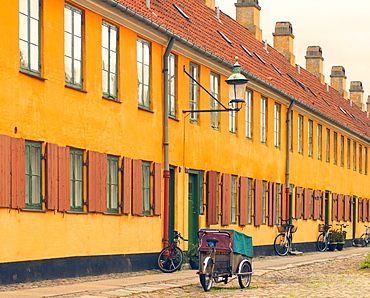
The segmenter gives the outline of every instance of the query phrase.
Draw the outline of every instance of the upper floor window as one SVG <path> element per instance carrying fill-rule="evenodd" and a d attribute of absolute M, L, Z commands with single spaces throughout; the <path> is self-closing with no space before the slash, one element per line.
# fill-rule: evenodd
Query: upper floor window
<path fill-rule="evenodd" d="M 311 157 L 313 156 L 313 122 L 312 120 L 308 120 L 308 156 Z"/>
<path fill-rule="evenodd" d="M 330 129 L 327 128 L 326 131 L 326 162 L 330 162 Z"/>
<path fill-rule="evenodd" d="M 40 0 L 19 0 L 19 37 L 20 59 L 20 67 L 22 71 L 25 71 L 36 75 L 40 75 Z"/>
<path fill-rule="evenodd" d="M 190 80 L 190 110 L 198 110 L 199 108 L 199 85 L 191 79 Z M 197 81 L 199 81 L 199 65 L 192 63 L 190 63 L 190 73 L 191 77 L 195 79 Z M 199 115 L 198 113 L 190 113 L 190 121 L 194 123 L 198 123 L 198 119 Z"/>
<path fill-rule="evenodd" d="M 236 134 L 236 114 L 237 116 L 236 111 L 229 111 L 229 132 L 233 134 Z M 229 106 L 229 108 L 234 109 L 236 108 L 236 104 L 234 103 L 230 103 Z"/>
<path fill-rule="evenodd" d="M 83 175 L 84 155 L 84 151 L 82 150 L 70 148 L 70 153 L 70 196 L 71 210 L 76 211 L 83 211 L 83 207 L 84 203 L 83 194 L 84 193 L 83 188 L 84 188 L 83 181 Z"/>
<path fill-rule="evenodd" d="M 246 115 L 246 138 L 248 139 L 252 139 L 252 119 L 253 121 L 252 114 L 252 107 L 253 109 L 252 102 L 253 104 L 252 95 L 252 91 L 248 89 L 246 91 L 246 96 L 245 100 L 246 104 L 245 103 Z"/>
<path fill-rule="evenodd" d="M 298 115 L 298 152 L 299 154 L 303 154 L 303 117 L 302 115 Z"/>
<path fill-rule="evenodd" d="M 334 132 L 333 141 L 333 160 L 334 164 L 337 164 L 337 160 L 338 138 L 337 132 Z"/>
<path fill-rule="evenodd" d="M 280 148 L 280 143 L 281 125 L 281 105 L 277 103 L 275 103 L 274 108 L 274 144 L 276 148 Z"/>
<path fill-rule="evenodd" d="M 356 171 L 357 169 L 357 143 L 355 142 L 353 142 L 353 171 Z"/>
<path fill-rule="evenodd" d="M 290 142 L 290 151 L 293 151 L 293 110 L 291 110 L 290 115 L 290 122 L 289 120 L 290 130 L 289 134 Z"/>
<path fill-rule="evenodd" d="M 359 144 L 359 173 L 362 174 L 363 162 L 363 151 L 362 146 L 363 145 Z"/>
<path fill-rule="evenodd" d="M 146 215 L 150 215 L 151 213 L 151 206 L 150 185 L 150 162 L 147 162 L 143 161 L 142 164 L 142 208 L 143 206 L 142 214 Z"/>
<path fill-rule="evenodd" d="M 82 64 L 82 34 L 83 14 L 82 10 L 68 4 L 65 4 L 65 11 L 64 9 L 65 17 L 65 32 L 64 36 L 65 40 L 65 81 L 67 85 L 79 88 L 82 88 L 83 81 Z"/>
<path fill-rule="evenodd" d="M 102 79 L 103 97 L 110 99 L 117 100 L 118 86 L 117 70 L 118 64 L 118 28 L 115 26 L 103 21 L 102 26 Z"/>
<path fill-rule="evenodd" d="M 266 97 L 262 96 L 261 95 L 260 108 L 260 139 L 261 143 L 266 144 L 267 140 L 267 107 L 268 101 Z"/>
<path fill-rule="evenodd" d="M 340 141 L 340 166 L 343 167 L 344 167 L 344 136 L 341 136 Z"/>
<path fill-rule="evenodd" d="M 215 97 L 218 101 L 219 99 L 219 82 L 220 78 L 218 74 L 212 73 L 211 72 L 210 79 L 210 91 L 214 98 Z M 216 130 L 220 129 L 219 128 L 219 112 L 211 112 L 211 127 Z M 210 104 L 211 110 L 218 110 L 219 108 L 219 104 L 215 99 L 211 97 L 210 100 Z"/>
<path fill-rule="evenodd" d="M 351 140 L 349 139 L 347 139 L 347 169 L 350 169 L 351 165 Z"/>
<path fill-rule="evenodd" d="M 317 142 L 318 156 L 318 160 L 322 160 L 322 125 L 318 124 L 317 129 Z"/>
<path fill-rule="evenodd" d="M 169 110 L 169 116 L 174 117 L 176 117 L 176 64 L 177 56 L 173 54 L 171 52 L 168 58 L 169 60 L 168 81 L 168 90 Z"/>
<path fill-rule="evenodd" d="M 364 174 L 367 175 L 368 171 L 368 148 L 366 147 L 364 147 Z"/>
<path fill-rule="evenodd" d="M 231 223 L 234 224 L 236 223 L 237 211 L 237 176 L 233 175 L 232 176 L 231 195 Z"/>
<path fill-rule="evenodd" d="M 137 42 L 137 63 L 138 85 L 138 105 L 143 108 L 150 109 L 150 50 L 151 46 L 150 43 L 138 37 Z"/>
<path fill-rule="evenodd" d="M 25 193 L 26 199 L 26 208 L 35 209 L 41 209 L 42 195 L 41 176 L 42 172 L 41 167 L 41 143 L 37 142 L 26 141 L 25 146 L 26 172 L 26 189 Z"/>
<path fill-rule="evenodd" d="M 118 162 L 118 157 L 114 156 L 108 156 L 107 183 L 107 208 L 108 212 L 114 213 L 118 213 L 118 173 L 119 169 Z"/>

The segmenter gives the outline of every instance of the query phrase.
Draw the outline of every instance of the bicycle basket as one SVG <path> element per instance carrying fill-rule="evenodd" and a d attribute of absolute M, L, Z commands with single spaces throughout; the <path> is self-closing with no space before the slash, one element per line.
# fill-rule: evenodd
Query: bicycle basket
<path fill-rule="evenodd" d="M 291 233 L 295 233 L 297 231 L 298 227 L 294 226 L 293 228 L 292 226 Z"/>
<path fill-rule="evenodd" d="M 319 232 L 325 232 L 325 225 L 324 224 L 320 224 L 319 227 Z"/>
<path fill-rule="evenodd" d="M 279 233 L 284 233 L 285 231 L 285 226 L 279 225 L 277 227 Z"/>

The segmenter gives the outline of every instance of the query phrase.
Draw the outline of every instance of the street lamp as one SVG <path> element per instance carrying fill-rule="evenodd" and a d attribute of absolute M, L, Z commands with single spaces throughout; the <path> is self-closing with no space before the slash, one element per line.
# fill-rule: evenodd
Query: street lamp
<path fill-rule="evenodd" d="M 216 98 L 204 87 L 186 71 L 185 66 L 184 67 L 184 71 L 190 78 L 194 82 L 198 85 L 216 101 L 223 109 L 199 110 L 183 110 L 182 113 L 193 112 L 191 113 L 198 112 L 196 113 L 203 112 L 238 112 L 241 108 L 243 103 L 245 103 L 244 96 L 245 98 L 245 93 L 246 85 L 248 81 L 245 77 L 241 72 L 240 66 L 238 62 L 238 57 L 235 57 L 236 61 L 233 67 L 233 74 L 225 81 L 229 86 L 229 109 L 224 105 Z M 238 105 L 240 102 L 240 108 Z"/>

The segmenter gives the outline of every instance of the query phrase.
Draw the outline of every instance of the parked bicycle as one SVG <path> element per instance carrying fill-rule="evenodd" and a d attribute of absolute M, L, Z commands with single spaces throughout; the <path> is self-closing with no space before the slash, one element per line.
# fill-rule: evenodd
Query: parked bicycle
<path fill-rule="evenodd" d="M 332 225 L 320 224 L 319 227 L 319 231 L 320 233 L 317 240 L 317 248 L 318 250 L 323 252 L 327 250 L 330 238 L 331 233 L 332 232 L 328 230 L 332 227 Z"/>
<path fill-rule="evenodd" d="M 279 234 L 276 237 L 274 241 L 274 249 L 276 253 L 280 256 L 284 256 L 288 254 L 291 250 L 292 242 L 293 238 L 293 234 L 297 231 L 297 227 L 293 225 L 288 223 L 291 220 L 289 219 L 286 220 L 281 218 L 280 217 L 282 224 L 277 226 Z M 298 220 L 295 218 L 290 218 L 293 220 Z"/>
<path fill-rule="evenodd" d="M 346 235 L 347 231 L 343 230 L 344 229 L 348 227 L 348 225 L 344 224 L 337 224 L 337 226 L 340 226 L 340 232 L 344 233 L 345 237 L 344 235 L 344 241 L 346 239 Z"/>
<path fill-rule="evenodd" d="M 353 245 L 356 246 L 360 246 L 365 247 L 369 245 L 370 243 L 370 226 L 366 226 L 365 224 L 366 232 L 361 235 L 360 238 L 357 238 L 353 240 Z"/>
<path fill-rule="evenodd" d="M 184 254 L 182 250 L 178 246 L 180 242 L 179 238 L 180 239 L 184 241 L 189 241 L 185 239 L 184 239 L 182 235 L 177 231 L 173 231 L 174 235 L 174 238 L 172 243 L 168 246 L 163 249 L 162 250 L 159 254 L 157 261 L 160 270 L 165 273 L 171 273 L 177 270 L 180 270 L 184 259 Z"/>

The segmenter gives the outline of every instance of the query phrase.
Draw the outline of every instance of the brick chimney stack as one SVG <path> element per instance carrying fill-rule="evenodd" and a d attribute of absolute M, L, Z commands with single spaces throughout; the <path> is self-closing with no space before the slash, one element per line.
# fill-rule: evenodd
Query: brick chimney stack
<path fill-rule="evenodd" d="M 367 101 L 366 105 L 367 103 L 367 112 L 370 113 L 370 95 L 368 95 Z"/>
<path fill-rule="evenodd" d="M 213 10 L 215 10 L 215 0 L 201 0 L 203 3 Z"/>
<path fill-rule="evenodd" d="M 258 0 L 237 0 L 237 3 L 235 3 L 236 9 L 236 21 L 248 29 L 254 36 L 257 40 L 262 41 L 262 31 L 260 28 L 260 12 L 261 8 L 258 3 Z"/>
<path fill-rule="evenodd" d="M 274 48 L 284 56 L 288 62 L 294 66 L 295 66 L 295 56 L 293 53 L 293 44 L 294 38 L 292 24 L 289 22 L 277 22 L 275 26 L 275 32 L 273 33 L 274 39 Z"/>
<path fill-rule="evenodd" d="M 330 74 L 331 82 L 331 86 L 335 89 L 346 99 L 348 99 L 348 92 L 344 89 L 346 89 L 346 81 L 347 77 L 345 75 L 345 70 L 343 66 L 333 66 L 331 70 L 331 76 Z"/>
<path fill-rule="evenodd" d="M 306 70 L 316 76 L 319 81 L 323 84 L 324 84 L 325 79 L 323 73 L 323 61 L 324 59 L 322 55 L 322 48 L 319 46 L 309 46 L 307 49 L 305 59 L 306 57 Z"/>
<path fill-rule="evenodd" d="M 363 95 L 364 91 L 363 89 L 362 82 L 360 81 L 351 81 L 350 84 L 350 90 L 349 88 L 350 96 L 350 100 L 352 100 L 360 109 L 364 111 Z"/>

